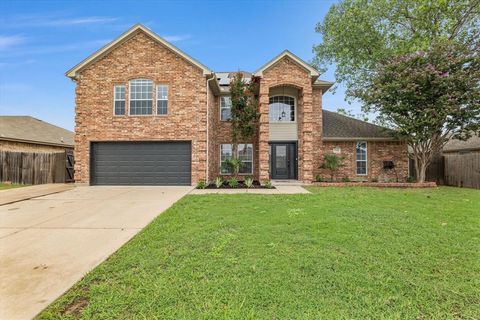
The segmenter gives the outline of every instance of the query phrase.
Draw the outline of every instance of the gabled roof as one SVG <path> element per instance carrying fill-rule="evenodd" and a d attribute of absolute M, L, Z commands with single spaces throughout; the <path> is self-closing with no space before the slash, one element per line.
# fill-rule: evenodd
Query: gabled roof
<path fill-rule="evenodd" d="M 318 79 L 313 83 L 314 88 L 315 87 L 322 88 L 323 92 L 325 92 L 329 89 L 334 85 L 334 82 L 326 81 Z"/>
<path fill-rule="evenodd" d="M 480 150 L 480 137 L 478 136 L 472 136 L 472 137 L 465 141 L 460 140 L 456 139 L 450 139 L 445 145 L 443 149 L 443 152 L 452 152 L 461 151 Z"/>
<path fill-rule="evenodd" d="M 326 110 L 322 110 L 323 136 L 323 140 L 335 140 L 339 141 L 344 140 L 394 140 L 393 131 L 389 129 L 363 121 Z"/>
<path fill-rule="evenodd" d="M 0 140 L 5 140 L 49 145 L 73 147 L 74 143 L 74 133 L 68 130 L 29 116 L 0 116 Z"/>
<path fill-rule="evenodd" d="M 287 50 L 284 50 L 284 51 L 274 58 L 268 62 L 256 71 L 254 72 L 254 76 L 262 76 L 264 71 L 272 66 L 285 57 L 288 57 L 298 64 L 300 66 L 304 68 L 308 71 L 309 71 L 311 76 L 313 77 L 317 77 L 320 75 L 318 71 L 307 63 L 294 54 Z"/>
<path fill-rule="evenodd" d="M 173 52 L 184 58 L 184 59 L 201 69 L 205 75 L 213 73 L 210 69 L 204 65 L 164 39 L 141 24 L 136 24 L 124 33 L 117 38 L 100 49 L 66 72 L 66 76 L 75 79 L 77 73 L 82 69 L 103 56 L 108 53 L 120 44 L 126 40 L 130 38 L 138 32 L 141 31 L 147 34 L 153 39 Z"/>

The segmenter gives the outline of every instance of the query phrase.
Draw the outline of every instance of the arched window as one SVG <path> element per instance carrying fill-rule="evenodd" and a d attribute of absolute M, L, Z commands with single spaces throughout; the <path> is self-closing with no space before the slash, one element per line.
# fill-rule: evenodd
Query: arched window
<path fill-rule="evenodd" d="M 288 96 L 274 96 L 269 98 L 269 118 L 270 122 L 295 122 L 295 98 Z"/>
<path fill-rule="evenodd" d="M 129 109 L 130 115 L 151 115 L 153 111 L 153 84 L 152 80 L 144 79 L 134 79 L 129 82 L 129 97 L 130 95 Z"/>

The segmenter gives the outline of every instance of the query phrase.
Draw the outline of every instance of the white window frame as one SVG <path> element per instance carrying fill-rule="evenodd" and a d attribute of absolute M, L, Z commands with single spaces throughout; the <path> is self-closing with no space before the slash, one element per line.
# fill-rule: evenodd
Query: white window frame
<path fill-rule="evenodd" d="M 155 101 L 155 93 L 153 89 L 155 86 L 153 80 L 144 78 L 135 78 L 137 79 L 133 79 L 129 80 L 129 98 L 128 103 L 129 101 L 129 106 L 128 110 L 129 116 L 150 116 L 155 115 L 156 108 Z M 151 81 L 152 83 L 152 98 L 150 99 L 142 99 L 144 98 L 136 99 L 138 98 L 132 99 L 131 95 L 132 93 L 131 87 L 132 89 L 132 82 L 137 80 L 144 80 Z M 130 104 L 132 100 L 139 101 L 150 101 L 151 99 L 152 105 L 152 109 L 150 114 L 131 114 L 131 109 Z"/>
<path fill-rule="evenodd" d="M 155 96 L 156 100 L 155 111 L 155 115 L 162 116 L 167 116 L 169 113 L 169 86 L 165 84 L 158 84 L 157 86 L 156 84 Z M 158 113 L 158 101 L 167 101 L 167 111 L 164 115 L 163 113 L 161 114 Z M 158 91 L 160 87 L 165 87 L 166 89 L 166 98 L 160 98 L 158 94 Z"/>
<path fill-rule="evenodd" d="M 356 175 L 361 176 L 367 176 L 368 174 L 368 143 L 365 141 L 357 141 L 355 147 L 355 171 Z M 361 144 L 365 144 L 365 160 L 359 160 L 357 159 L 358 149 L 358 145 Z M 365 162 L 365 173 L 363 174 L 359 174 L 358 171 L 358 162 Z"/>
<path fill-rule="evenodd" d="M 253 158 L 249 161 L 241 161 L 244 162 L 250 162 L 252 163 L 251 168 L 251 172 L 247 173 L 239 173 L 239 175 L 245 175 L 243 176 L 253 175 L 254 169 L 254 145 L 251 143 L 242 143 L 237 145 L 242 145 L 251 146 L 252 154 L 251 158 Z M 222 160 L 222 156 L 223 146 L 225 145 L 229 145 L 233 156 L 233 148 L 232 144 L 224 143 L 226 144 L 220 144 L 220 171 L 220 175 L 232 175 L 232 173 L 230 172 L 222 172 L 222 164 L 224 160 Z M 238 153 L 239 151 L 237 149 L 237 156 L 238 158 Z"/>
<path fill-rule="evenodd" d="M 125 116 L 127 115 L 127 111 L 126 94 L 126 86 L 121 84 L 117 84 L 119 85 L 114 85 L 113 100 L 113 115 L 116 116 L 120 117 Z M 125 103 L 125 110 L 124 114 L 116 114 L 116 108 L 115 103 L 118 101 L 124 101 Z M 122 99 L 117 99 L 116 95 L 117 93 L 117 88 L 119 87 L 123 87 L 124 91 L 124 98 Z"/>
<path fill-rule="evenodd" d="M 220 116 L 219 114 L 220 121 L 224 121 L 225 122 L 230 121 L 231 117 L 231 97 L 229 96 L 220 96 L 219 102 L 220 104 L 220 109 L 219 107 Z M 225 109 L 230 109 L 230 118 L 225 120 L 223 119 L 222 118 L 222 110 Z M 224 98 L 229 98 L 230 100 L 230 107 L 222 107 L 222 99 Z"/>
<path fill-rule="evenodd" d="M 270 96 L 269 97 L 269 106 L 268 113 L 269 123 L 281 123 L 292 124 L 297 122 L 297 115 L 298 117 L 297 110 L 297 98 L 294 96 L 286 94 L 278 94 Z M 286 121 L 270 120 L 270 99 L 276 97 L 280 97 L 280 96 L 293 98 L 294 104 L 294 121 Z"/>

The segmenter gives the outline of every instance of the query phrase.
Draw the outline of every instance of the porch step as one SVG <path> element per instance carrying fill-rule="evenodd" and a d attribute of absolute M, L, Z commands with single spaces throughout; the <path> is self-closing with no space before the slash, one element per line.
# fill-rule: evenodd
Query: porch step
<path fill-rule="evenodd" d="M 302 186 L 306 184 L 298 180 L 271 180 L 272 185 L 275 186 Z"/>

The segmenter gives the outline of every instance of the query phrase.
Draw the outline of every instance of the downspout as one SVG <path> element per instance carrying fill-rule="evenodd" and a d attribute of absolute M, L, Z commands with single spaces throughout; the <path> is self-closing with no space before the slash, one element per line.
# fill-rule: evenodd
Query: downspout
<path fill-rule="evenodd" d="M 206 84 L 206 90 L 207 88 L 206 94 L 207 114 L 207 124 L 206 133 L 207 137 L 206 150 L 206 174 L 205 181 L 208 185 L 209 173 L 209 145 L 210 141 L 209 136 L 209 93 L 210 89 L 209 84 L 210 81 L 215 79 L 215 75 L 216 74 L 212 73 L 210 78 L 207 77 Z"/>

